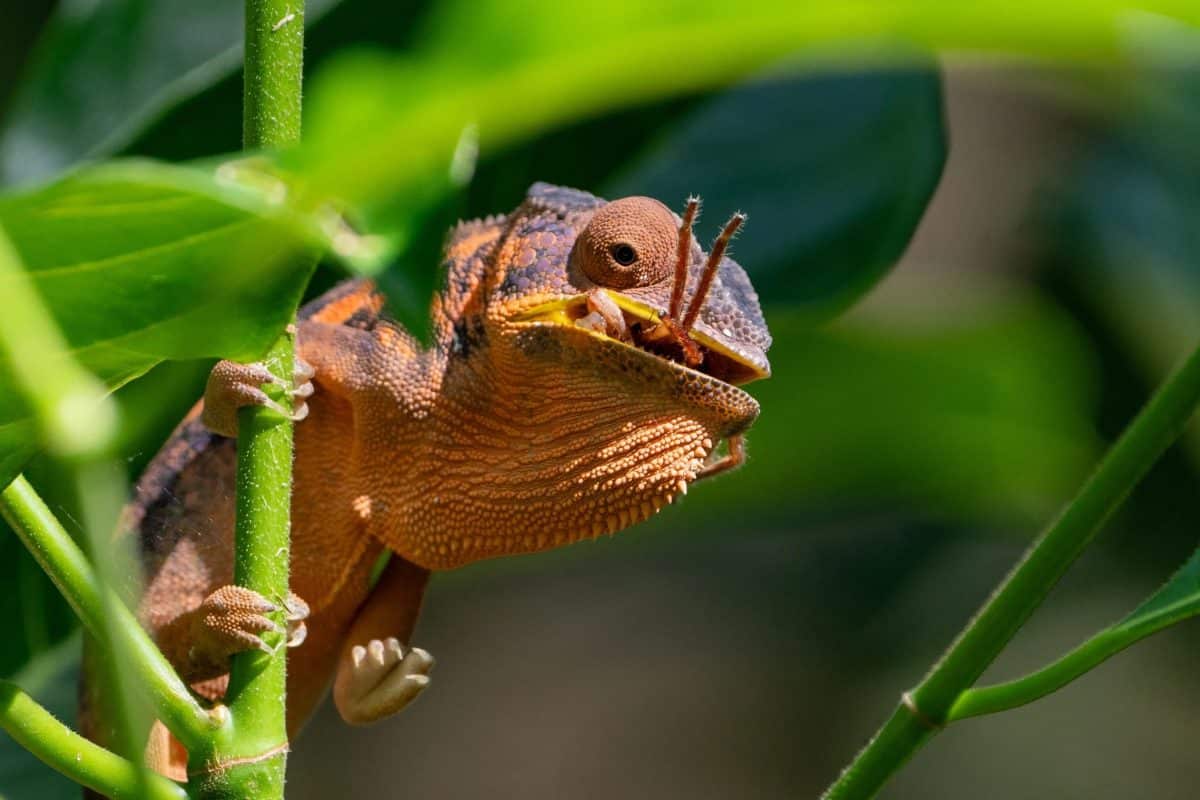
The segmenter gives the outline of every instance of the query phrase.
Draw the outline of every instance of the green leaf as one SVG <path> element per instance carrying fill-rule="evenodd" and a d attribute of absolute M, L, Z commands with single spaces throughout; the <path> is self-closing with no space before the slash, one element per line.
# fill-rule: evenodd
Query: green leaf
<path fill-rule="evenodd" d="M 736 207 L 749 214 L 749 223 L 735 245 L 737 259 L 750 270 L 760 296 L 772 303 L 787 303 L 818 322 L 849 305 L 886 273 L 907 246 L 941 174 L 946 151 L 939 79 L 934 67 L 791 76 L 777 71 L 731 90 L 707 103 L 609 186 L 610 196 L 645 194 L 679 205 L 689 194 L 700 194 L 706 201 L 707 234 L 715 235 L 723 221 Z"/>
<path fill-rule="evenodd" d="M 35 287 L 58 324 L 74 359 L 111 388 L 118 387 L 162 361 L 215 357 L 250 360 L 260 355 L 291 317 L 311 270 L 317 238 L 312 220 L 293 213 L 279 201 L 287 189 L 272 179 L 259 180 L 265 191 L 199 171 L 140 162 L 128 162 L 88 169 L 39 190 L 0 198 L 0 223 L 14 244 Z M 0 361 L 0 483 L 7 484 L 37 445 L 30 414 L 4 361 Z"/>
<path fill-rule="evenodd" d="M 1003 299 L 969 312 L 969 320 L 922 324 L 859 315 L 843 319 L 830 329 L 812 329 L 806 316 L 783 305 L 764 309 L 774 338 L 771 354 L 773 377 L 746 387 L 760 401 L 763 412 L 747 436 L 749 467 L 691 492 L 672 518 L 682 532 L 695 526 L 790 521 L 802 510 L 910 509 L 928 519 L 973 525 L 1028 525 L 1053 511 L 1087 471 L 1100 446 L 1087 421 L 1093 400 L 1093 377 L 1087 346 L 1069 320 L 1052 306 L 1008 288 L 992 290 Z"/>
<path fill-rule="evenodd" d="M 14 680 L 19 685 L 62 721 L 73 726 L 76 715 L 77 692 L 80 664 L 80 639 L 75 635 L 32 661 Z M 0 731 L 0 798 L 38 798 L 42 800 L 77 800 L 80 796 L 80 787 L 62 775 L 48 767 L 4 733 Z"/>
<path fill-rule="evenodd" d="M 1200 612 L 1200 550 L 1197 550 L 1173 576 L 1168 582 L 1115 627 L 1130 630 L 1143 627 L 1150 621 L 1165 621 L 1175 622 Z"/>
<path fill-rule="evenodd" d="M 355 202 L 416 190 L 431 180 L 445 180 L 460 136 L 469 125 L 476 125 L 484 153 L 538 131 L 615 109 L 722 86 L 806 46 L 838 44 L 841 64 L 861 54 L 864 40 L 906 41 L 932 48 L 990 50 L 1114 60 L 1123 56 L 1126 31 L 1124 8 L 1111 4 L 1023 4 L 1017 13 L 1011 3 L 857 2 L 798 5 L 780 0 L 739 3 L 687 2 L 642 3 L 629 0 L 582 0 L 560 4 L 479 1 L 442 3 L 414 51 L 399 58 L 356 53 L 320 71 L 309 94 L 308 142 L 295 161 L 307 165 L 319 189 Z M 1162 3 L 1168 16 L 1179 9 Z M 1022 25 L 1010 24 L 1016 13 Z"/>
<path fill-rule="evenodd" d="M 17 182 L 46 176 L 81 160 L 118 152 L 150 124 L 173 107 L 240 69 L 242 58 L 242 28 L 243 0 L 209 0 L 201 4 L 184 0 L 63 0 L 52 18 L 10 110 L 7 127 L 0 142 L 0 182 Z M 341 0 L 308 0 L 306 20 L 311 25 Z"/>

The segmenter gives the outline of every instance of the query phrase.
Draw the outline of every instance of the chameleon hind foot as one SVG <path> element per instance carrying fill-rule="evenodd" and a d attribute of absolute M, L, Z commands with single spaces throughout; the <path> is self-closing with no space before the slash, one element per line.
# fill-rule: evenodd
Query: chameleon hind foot
<path fill-rule="evenodd" d="M 216 590 L 205 599 L 195 613 L 189 655 L 193 665 L 202 669 L 204 665 L 224 665 L 232 654 L 255 649 L 272 654 L 275 649 L 261 638 L 263 633 L 271 632 L 286 636 L 283 643 L 288 647 L 296 647 L 306 639 L 307 629 L 304 621 L 309 615 L 309 606 L 293 593 L 279 603 L 273 603 L 258 593 L 244 587 L 228 585 Z M 283 624 L 267 616 L 282 612 Z"/>
<path fill-rule="evenodd" d="M 366 646 L 358 645 L 353 647 L 350 654 L 351 663 L 339 671 L 334 688 L 334 699 L 340 714 L 347 723 L 358 725 L 371 723 L 401 711 L 428 686 L 430 679 L 428 674 L 434 664 L 434 659 L 428 652 L 420 648 L 404 649 L 395 637 L 383 640 L 373 639 Z"/>
<path fill-rule="evenodd" d="M 297 357 L 294 368 L 293 410 L 289 411 L 268 396 L 261 387 L 278 381 L 262 362 L 246 364 L 220 360 L 213 368 L 207 382 L 204 398 L 203 423 L 214 433 L 232 438 L 236 437 L 238 428 L 237 418 L 239 408 L 254 405 L 265 406 L 294 421 L 300 421 L 307 417 L 308 407 L 305 400 L 313 394 L 314 388 L 311 382 L 314 372 L 313 367 Z"/>

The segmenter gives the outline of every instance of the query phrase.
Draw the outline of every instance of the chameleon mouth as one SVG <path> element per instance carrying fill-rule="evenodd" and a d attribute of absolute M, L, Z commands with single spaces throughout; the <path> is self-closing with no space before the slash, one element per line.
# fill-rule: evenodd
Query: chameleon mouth
<path fill-rule="evenodd" d="M 513 318 L 513 322 L 550 324 L 581 329 L 601 339 L 617 342 L 732 385 L 738 386 L 769 376 L 769 371 L 720 341 L 698 329 L 692 329 L 688 335 L 691 342 L 700 351 L 698 364 L 695 352 L 684 348 L 661 313 L 639 301 L 614 291 L 599 289 L 616 308 L 604 315 L 589 311 L 589 295 L 583 294 L 551 301 L 534 306 Z"/>

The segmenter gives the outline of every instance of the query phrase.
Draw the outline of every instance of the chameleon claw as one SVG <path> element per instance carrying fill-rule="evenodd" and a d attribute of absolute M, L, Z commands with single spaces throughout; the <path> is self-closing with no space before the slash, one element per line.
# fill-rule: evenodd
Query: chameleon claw
<path fill-rule="evenodd" d="M 307 625 L 303 622 L 298 622 L 293 626 L 290 634 L 285 643 L 287 648 L 294 648 L 303 644 L 307 637 Z"/>
<path fill-rule="evenodd" d="M 289 592 L 286 598 L 275 597 L 276 604 L 284 611 L 284 617 L 287 623 L 286 628 L 281 628 L 279 632 L 288 634 L 286 640 L 276 647 L 285 646 L 289 648 L 299 647 L 307 638 L 307 628 L 305 621 L 310 615 L 310 607 L 304 600 L 294 593 Z"/>
<path fill-rule="evenodd" d="M 315 376 L 315 369 L 306 361 L 301 358 L 297 355 L 294 360 L 293 373 L 294 382 L 298 387 L 309 382 Z"/>
<path fill-rule="evenodd" d="M 287 597 L 278 599 L 277 602 L 286 612 L 285 618 L 289 621 L 301 621 L 307 619 L 310 615 L 310 607 L 304 600 L 294 593 L 289 592 Z"/>

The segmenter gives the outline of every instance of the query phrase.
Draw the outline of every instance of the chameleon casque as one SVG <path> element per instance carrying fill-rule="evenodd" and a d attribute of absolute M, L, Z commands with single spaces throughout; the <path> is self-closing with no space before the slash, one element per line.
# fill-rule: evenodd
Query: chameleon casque
<path fill-rule="evenodd" d="M 536 183 L 513 213 L 459 224 L 445 243 L 445 283 L 432 302 L 432 343 L 427 348 L 382 314 L 383 299 L 367 281 L 345 282 L 303 308 L 297 325 L 298 382 L 295 441 L 291 583 L 294 596 L 278 604 L 232 584 L 237 407 L 267 401 L 259 386 L 273 379 L 263 366 L 220 362 L 211 373 L 205 395 L 147 468 L 126 511 L 125 529 L 139 535 L 146 582 L 138 614 L 170 661 L 198 694 L 215 701 L 223 694 L 230 654 L 263 645 L 261 633 L 282 627 L 267 615 L 286 616 L 293 646 L 288 655 L 288 728 L 295 734 L 332 682 L 334 702 L 346 722 L 368 723 L 401 710 L 427 684 L 432 658 L 409 644 L 429 574 L 489 557 L 537 551 L 615 532 L 646 519 L 687 490 L 689 483 L 742 462 L 742 434 L 758 416 L 759 405 L 737 385 L 768 376 L 769 333 L 748 276 L 723 251 L 743 218 L 736 214 L 706 255 L 690 235 L 699 202 L 690 199 L 682 219 L 656 200 L 637 196 L 608 203 L 585 192 Z M 186 752 L 156 723 L 147 754 L 157 769 L 179 779 L 186 774 Z M 386 550 L 394 555 L 373 587 L 372 570 Z"/>

